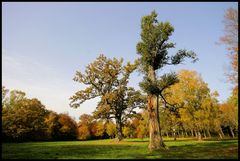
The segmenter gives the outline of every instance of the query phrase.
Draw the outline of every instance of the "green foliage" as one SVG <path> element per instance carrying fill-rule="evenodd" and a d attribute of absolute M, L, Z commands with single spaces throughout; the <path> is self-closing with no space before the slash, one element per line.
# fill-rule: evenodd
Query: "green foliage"
<path fill-rule="evenodd" d="M 168 22 L 158 22 L 157 18 L 157 14 L 154 10 L 151 14 L 143 17 L 141 23 L 141 41 L 137 43 L 136 48 L 138 53 L 141 57 L 136 61 L 138 65 L 139 69 L 144 75 L 144 81 L 140 82 L 140 86 L 148 95 L 148 105 L 149 115 L 151 115 L 150 122 L 149 130 L 151 138 L 149 146 L 149 150 L 155 150 L 161 147 L 166 147 L 163 142 L 160 134 L 161 132 L 159 114 L 159 110 L 158 103 L 156 104 L 153 102 L 158 102 L 158 97 L 160 96 L 164 103 L 166 108 L 168 104 L 171 108 L 175 110 L 175 108 L 167 102 L 163 95 L 163 90 L 169 87 L 174 84 L 178 81 L 176 75 L 173 73 L 167 75 L 163 75 L 158 81 L 155 71 L 161 69 L 166 65 L 175 65 L 179 64 L 184 61 L 185 58 L 189 58 L 193 59 L 193 62 L 197 61 L 196 55 L 193 51 L 179 50 L 175 55 L 169 56 L 168 50 L 175 47 L 174 43 L 168 41 L 174 30 L 173 26 Z"/>
<path fill-rule="evenodd" d="M 169 56 L 167 49 L 175 48 L 175 44 L 168 42 L 169 38 L 172 34 L 174 30 L 173 26 L 168 22 L 162 23 L 164 22 L 158 22 L 157 18 L 157 14 L 154 10 L 150 15 L 145 16 L 142 18 L 141 27 L 142 30 L 141 35 L 141 41 L 137 45 L 137 53 L 142 56 L 136 61 L 140 69 L 144 74 L 144 80 L 140 83 L 140 87 L 147 93 L 161 96 L 165 103 L 167 103 L 162 94 L 163 90 L 178 82 L 177 77 L 175 73 L 165 74 L 161 76 L 159 80 L 155 77 L 155 70 L 160 69 L 166 65 L 175 65 L 179 64 L 184 61 L 185 58 L 191 58 L 195 63 L 198 59 L 193 51 L 179 50 L 174 56 Z"/>
<path fill-rule="evenodd" d="M 197 61 L 198 59 L 196 58 L 196 54 L 192 51 L 180 50 L 175 54 L 177 55 L 172 56 L 171 59 L 171 64 L 175 65 L 176 64 L 180 64 L 184 59 L 186 57 L 193 59 L 192 63 L 193 61 L 193 63 Z"/>
<path fill-rule="evenodd" d="M 166 65 L 170 65 L 173 64 L 173 65 L 181 63 L 184 59 L 186 57 L 192 58 L 194 62 L 197 60 L 196 55 L 193 51 L 188 52 L 185 50 L 179 50 L 176 55 L 170 57 L 167 50 L 175 47 L 175 43 L 168 42 L 169 38 L 172 34 L 174 30 L 173 26 L 168 22 L 158 22 L 157 18 L 157 14 L 154 10 L 150 15 L 146 16 L 143 17 L 141 23 L 141 30 L 142 28 L 141 37 L 142 41 L 140 41 L 137 45 L 137 53 L 141 55 L 140 62 L 140 67 L 144 73 L 148 73 L 149 67 L 150 65 L 155 70 L 159 69 Z"/>
<path fill-rule="evenodd" d="M 197 61 L 196 55 L 194 52 L 190 51 L 183 50 L 179 50 L 175 55 L 171 56 L 168 53 L 168 49 L 175 48 L 175 44 L 171 42 L 168 42 L 169 38 L 172 34 L 174 30 L 173 26 L 168 22 L 158 22 L 157 18 L 157 14 L 154 10 L 150 15 L 145 16 L 142 18 L 141 27 L 142 30 L 141 35 L 141 41 L 137 45 L 137 53 L 141 55 L 141 56 L 137 61 L 139 68 L 144 74 L 144 80 L 139 84 L 142 89 L 149 95 L 156 95 L 155 100 L 159 96 L 161 97 L 166 107 L 168 107 L 169 104 L 171 108 L 175 110 L 172 104 L 171 104 L 165 99 L 163 94 L 164 90 L 168 88 L 178 82 L 178 79 L 175 73 L 165 74 L 160 77 L 160 79 L 157 79 L 155 71 L 162 68 L 166 65 L 175 65 L 179 64 L 184 61 L 185 58 L 189 58 L 193 59 L 193 62 Z M 160 111 L 156 110 L 155 114 L 150 114 L 158 118 L 153 120 L 158 120 L 158 122 L 156 123 L 151 122 L 150 124 L 157 124 L 157 125 L 156 128 L 159 128 L 159 112 Z M 153 143 L 154 138 L 152 136 L 151 144 L 156 144 L 149 147 L 158 147 L 160 143 Z M 156 138 L 160 135 L 154 133 L 155 129 L 150 129 L 150 131 Z M 152 107 L 158 109 L 158 104 L 156 104 L 157 107 Z M 151 106 L 149 103 L 149 109 Z M 161 138 L 155 140 L 161 140 Z"/>
<path fill-rule="evenodd" d="M 163 23 L 158 23 L 157 18 L 156 20 L 157 14 L 154 10 L 149 16 L 145 16 L 142 18 L 141 25 L 142 32 L 141 35 L 142 41 L 137 44 L 137 52 L 142 56 L 141 59 L 141 63 L 143 66 L 144 71 L 146 71 L 149 65 L 154 67 L 154 69 L 158 69 L 162 67 L 167 61 L 169 58 L 167 55 L 167 49 L 170 48 L 174 47 L 174 43 L 166 43 L 170 36 L 174 30 L 174 29 L 170 24 L 169 22 Z"/>
<path fill-rule="evenodd" d="M 168 88 L 172 85 L 178 82 L 179 81 L 176 74 L 173 72 L 168 74 L 163 74 L 160 78 L 159 80 L 153 81 L 147 77 L 145 77 L 144 81 L 140 82 L 139 85 L 143 90 L 145 92 L 151 94 L 160 95 L 163 91 L 164 89 Z"/>

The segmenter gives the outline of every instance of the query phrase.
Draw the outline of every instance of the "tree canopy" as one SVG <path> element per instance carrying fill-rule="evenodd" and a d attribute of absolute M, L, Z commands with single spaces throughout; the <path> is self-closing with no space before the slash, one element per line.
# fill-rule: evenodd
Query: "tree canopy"
<path fill-rule="evenodd" d="M 87 85 L 86 89 L 76 92 L 70 99 L 71 101 L 70 106 L 76 108 L 81 104 L 87 100 L 95 98 L 100 96 L 100 101 L 97 106 L 96 110 L 94 112 L 94 117 L 108 120 L 112 118 L 116 119 L 117 131 L 117 136 L 118 140 L 122 140 L 122 125 L 128 118 L 133 116 L 135 112 L 134 109 L 139 108 L 144 108 L 144 96 L 141 95 L 140 91 L 137 91 L 133 88 L 127 86 L 130 74 L 136 69 L 136 64 L 132 64 L 129 62 L 123 67 L 123 59 L 115 59 L 117 58 L 109 59 L 101 54 L 93 63 L 89 64 L 86 68 L 85 73 L 77 71 L 74 80 L 80 83 Z"/>

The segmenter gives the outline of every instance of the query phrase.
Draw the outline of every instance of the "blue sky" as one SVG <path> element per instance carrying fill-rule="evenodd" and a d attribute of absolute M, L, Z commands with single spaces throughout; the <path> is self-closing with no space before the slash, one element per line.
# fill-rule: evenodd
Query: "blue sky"
<path fill-rule="evenodd" d="M 199 59 L 198 63 L 192 64 L 187 61 L 185 64 L 173 67 L 169 66 L 160 71 L 159 74 L 182 69 L 196 70 L 202 77 L 212 91 L 217 90 L 220 95 L 218 98 L 220 102 L 226 100 L 231 94 L 231 84 L 226 82 L 226 78 L 224 75 L 224 68 L 228 66 L 229 60 L 227 53 L 226 46 L 216 44 L 220 37 L 224 35 L 224 28 L 223 19 L 225 11 L 230 7 L 237 8 L 237 2 L 171 2 L 111 2 L 103 2 L 99 3 L 95 2 L 73 2 L 69 3 L 65 2 L 18 2 L 2 2 L 2 84 L 9 89 L 17 89 L 26 92 L 27 96 L 31 98 L 36 97 L 49 109 L 59 112 L 67 112 L 77 120 L 81 114 L 86 113 L 90 114 L 95 109 L 98 99 L 85 102 L 79 109 L 73 109 L 69 107 L 69 97 L 73 95 L 76 91 L 84 88 L 84 86 L 72 80 L 76 70 L 84 71 L 86 65 L 92 62 L 101 52 L 108 57 L 123 57 L 125 62 L 129 61 L 133 62 L 138 56 L 136 53 L 136 45 L 140 38 L 140 25 L 141 17 L 148 14 L 155 9 L 158 14 L 158 21 L 168 21 L 174 26 L 175 31 L 169 40 L 176 43 L 176 49 L 171 49 L 168 53 L 173 54 L 179 49 L 184 49 L 192 50 L 198 55 Z M 136 72 L 132 74 L 129 85 L 139 89 L 138 84 L 143 78 Z"/>

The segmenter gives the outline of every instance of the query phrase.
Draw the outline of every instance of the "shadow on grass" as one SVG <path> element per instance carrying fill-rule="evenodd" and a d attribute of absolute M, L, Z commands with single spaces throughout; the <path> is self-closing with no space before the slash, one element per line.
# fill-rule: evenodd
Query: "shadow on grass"
<path fill-rule="evenodd" d="M 2 155 L 3 153 L 2 158 L 5 159 L 80 159 L 103 159 L 136 158 L 145 158 L 143 157 L 145 156 L 141 155 L 142 151 L 146 149 L 147 148 L 142 147 L 138 147 L 129 145 L 73 145 L 45 146 L 41 146 L 33 145 L 35 146 L 22 147 L 22 148 L 18 147 L 18 148 L 12 146 L 6 147 L 3 148 Z"/>
<path fill-rule="evenodd" d="M 187 139 L 185 140 L 179 139 L 180 140 L 176 139 L 178 140 L 171 139 L 173 140 L 166 139 L 168 140 L 163 139 L 164 142 L 184 142 L 193 141 L 197 141 L 197 139 L 193 140 L 195 139 Z M 145 141 L 145 143 L 150 141 L 148 140 L 126 140 L 126 142 L 134 142 L 132 143 L 136 142 L 140 142 L 144 143 Z"/>
<path fill-rule="evenodd" d="M 125 141 L 130 143 L 131 142 L 135 143 L 133 142 L 140 142 L 144 143 L 145 141 L 145 143 L 150 141 L 146 140 L 137 140 L 133 141 L 127 140 Z"/>
<path fill-rule="evenodd" d="M 147 148 L 148 142 L 147 140 L 125 140 L 130 144 L 108 144 L 108 143 L 99 145 L 95 144 L 90 144 L 87 142 L 83 144 L 79 144 L 76 142 L 65 144 L 67 143 L 62 143 L 58 144 L 54 143 L 45 143 L 37 144 L 39 143 L 25 144 L 5 144 L 2 149 L 2 158 L 5 159 L 155 159 L 159 158 L 168 159 L 227 159 L 238 159 L 238 144 L 236 140 L 234 141 L 231 140 L 227 141 L 214 141 L 216 142 L 208 141 L 199 142 L 192 140 L 185 140 L 187 144 L 178 144 L 178 141 L 167 140 L 165 141 L 172 144 L 171 146 L 169 143 L 169 150 L 162 150 L 151 152 L 149 152 Z M 134 142 L 142 142 L 145 144 L 134 144 Z M 182 140 L 179 140 L 179 143 L 182 143 Z"/>
<path fill-rule="evenodd" d="M 238 143 L 236 139 L 231 139 L 221 140 L 219 141 L 215 139 L 216 140 L 208 141 L 204 140 L 200 141 L 194 140 L 179 140 L 173 141 L 175 140 L 166 140 L 165 142 L 168 144 L 169 150 L 163 149 L 156 151 L 150 152 L 149 154 L 142 156 L 142 158 L 151 159 L 157 158 L 166 159 L 237 159 L 238 157 Z M 178 142 L 182 143 L 184 144 L 178 144 Z"/>
<path fill-rule="evenodd" d="M 237 159 L 238 157 L 238 145 L 237 143 L 221 141 L 219 142 L 199 142 L 195 144 L 186 145 L 180 146 L 171 146 L 169 151 L 164 151 L 162 158 L 175 159 L 177 158 L 182 159 L 193 159 L 191 158 L 198 159 L 223 159 L 227 158 L 232 159 Z"/>

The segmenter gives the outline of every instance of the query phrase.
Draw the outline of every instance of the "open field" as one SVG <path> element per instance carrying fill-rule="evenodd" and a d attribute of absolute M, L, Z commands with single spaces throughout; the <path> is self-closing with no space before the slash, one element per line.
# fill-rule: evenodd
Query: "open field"
<path fill-rule="evenodd" d="M 126 139 L 118 144 L 111 139 L 105 140 L 79 141 L 69 141 L 47 142 L 39 142 L 17 143 L 2 143 L 2 158 L 5 159 L 149 159 L 153 158 L 176 159 L 197 159 L 201 158 L 208 159 L 238 159 L 238 140 L 210 140 L 198 141 L 194 139 L 188 138 L 178 138 L 176 142 L 171 139 L 164 138 L 165 142 L 169 149 L 170 150 L 162 150 L 153 152 L 149 152 L 147 147 L 148 145 L 148 139 Z"/>

